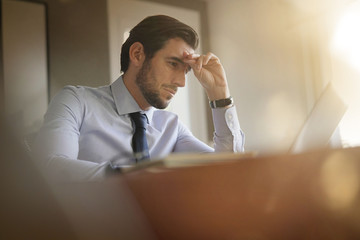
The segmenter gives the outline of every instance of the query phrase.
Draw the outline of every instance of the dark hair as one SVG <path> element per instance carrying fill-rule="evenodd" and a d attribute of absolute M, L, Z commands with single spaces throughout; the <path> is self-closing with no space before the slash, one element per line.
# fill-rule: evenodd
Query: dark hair
<path fill-rule="evenodd" d="M 187 25 L 171 17 L 163 15 L 157 15 L 153 16 L 150 16 L 146 18 L 139 23 L 131 30 L 128 38 L 122 46 L 121 53 L 121 71 L 126 72 L 129 66 L 129 49 L 132 44 L 136 42 L 140 42 L 144 47 L 144 52 L 147 60 L 149 60 L 154 56 L 157 51 L 161 49 L 168 40 L 178 37 L 182 39 L 190 46 L 194 49 L 198 47 L 199 40 L 198 36 L 194 29 Z"/>

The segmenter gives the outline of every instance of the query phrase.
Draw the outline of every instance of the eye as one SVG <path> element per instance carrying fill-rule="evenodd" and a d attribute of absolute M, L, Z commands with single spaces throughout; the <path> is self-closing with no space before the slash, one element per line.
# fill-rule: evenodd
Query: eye
<path fill-rule="evenodd" d="M 179 65 L 178 64 L 177 62 L 169 62 L 170 65 L 175 68 Z"/>

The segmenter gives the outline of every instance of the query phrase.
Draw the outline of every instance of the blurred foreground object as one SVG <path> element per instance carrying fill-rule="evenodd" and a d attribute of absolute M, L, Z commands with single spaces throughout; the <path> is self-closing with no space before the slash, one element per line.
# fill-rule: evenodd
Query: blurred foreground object
<path fill-rule="evenodd" d="M 110 179 L 106 182 L 69 183 L 49 183 L 37 169 L 22 147 L 9 131 L 7 126 L 0 122 L 1 142 L 0 183 L 0 239 L 123 239 L 155 239 L 154 234 L 149 226 L 147 221 L 127 188 L 119 178 L 114 184 Z"/>
<path fill-rule="evenodd" d="M 266 156 L 255 158 L 250 158 L 234 161 L 217 162 L 206 165 L 174 168 L 175 167 L 155 166 L 126 173 L 124 176 L 129 186 L 145 213 L 152 226 L 160 239 L 257 239 L 360 239 L 360 200 L 359 196 L 360 172 L 360 148 L 338 150 L 322 150 L 294 155 Z"/>
<path fill-rule="evenodd" d="M 186 164 L 182 165 L 152 165 L 122 174 L 115 174 L 103 182 L 65 183 L 47 183 L 5 128 L 1 126 L 1 144 L 0 189 L 1 193 L 0 212 L 0 239 L 194 239 L 248 239 L 252 240 L 273 239 L 360 239 L 360 148 L 321 150 L 293 155 L 281 155 L 254 157 L 239 157 L 239 159 L 226 159 L 226 155 L 221 155 L 224 161 L 198 161 L 199 165 Z M 184 160 L 190 161 L 191 156 Z"/>
<path fill-rule="evenodd" d="M 66 217 L 63 213 L 58 203 L 52 195 L 49 187 L 42 178 L 34 165 L 13 136 L 9 131 L 9 127 L 5 125 L 1 117 L 0 127 L 1 137 L 0 147 L 1 151 L 0 170 L 0 190 L 1 194 L 0 203 L 0 239 L 75 239 L 75 234 Z"/>

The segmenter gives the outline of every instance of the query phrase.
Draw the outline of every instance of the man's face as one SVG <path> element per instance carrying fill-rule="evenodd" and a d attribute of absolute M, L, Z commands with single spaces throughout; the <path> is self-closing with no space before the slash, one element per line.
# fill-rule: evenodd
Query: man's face
<path fill-rule="evenodd" d="M 162 109 L 166 108 L 177 91 L 178 87 L 185 87 L 185 75 L 191 68 L 183 62 L 184 52 L 193 53 L 194 51 L 189 45 L 179 38 L 169 39 L 165 46 L 155 53 L 154 57 L 150 60 L 146 59 L 143 64 L 136 77 L 136 83 L 148 103 L 155 108 Z"/>

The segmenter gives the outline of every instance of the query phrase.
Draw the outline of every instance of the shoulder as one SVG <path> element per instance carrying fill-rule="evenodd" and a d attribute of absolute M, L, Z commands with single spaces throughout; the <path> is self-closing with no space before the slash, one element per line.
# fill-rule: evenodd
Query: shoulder
<path fill-rule="evenodd" d="M 80 95 L 88 93 L 92 93 L 103 92 L 106 88 L 107 87 L 108 89 L 108 86 L 104 86 L 95 88 L 96 87 L 83 86 L 77 85 L 79 86 L 67 85 L 62 88 L 61 92 L 67 92 L 71 93 L 75 95 Z"/>
<path fill-rule="evenodd" d="M 78 97 L 82 95 L 86 88 L 87 87 L 81 86 L 66 85 L 56 94 L 54 98 L 64 95 Z"/>
<path fill-rule="evenodd" d="M 87 86 L 80 86 L 66 85 L 68 86 L 64 86 L 55 96 L 54 99 L 57 98 L 62 98 L 71 99 L 75 99 L 81 102 L 82 101 L 86 98 L 92 98 L 90 97 L 96 98 L 100 96 L 105 96 L 110 94 L 110 90 L 109 86 L 104 86 L 96 88 Z"/>

